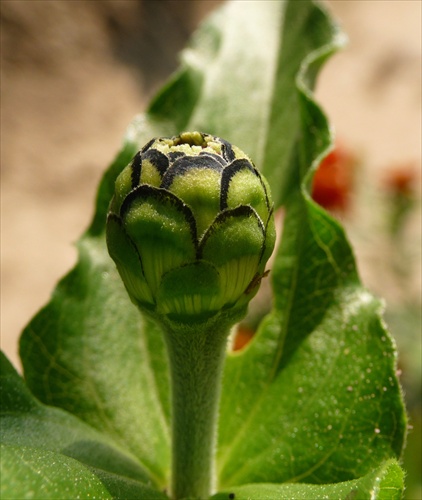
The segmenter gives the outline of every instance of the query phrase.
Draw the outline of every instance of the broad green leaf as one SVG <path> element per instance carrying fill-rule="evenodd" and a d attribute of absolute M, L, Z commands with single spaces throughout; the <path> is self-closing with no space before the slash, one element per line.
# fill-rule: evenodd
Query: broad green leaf
<path fill-rule="evenodd" d="M 321 485 L 301 484 L 271 484 L 267 483 L 255 484 L 249 484 L 235 487 L 224 492 L 220 492 L 212 497 L 213 500 L 228 500 L 232 499 L 239 500 L 305 500 L 316 499 L 337 500 L 341 499 L 350 500 L 401 500 L 404 487 L 404 475 L 402 470 L 395 460 L 391 460 L 359 479 L 338 483 Z"/>
<path fill-rule="evenodd" d="M 147 329 L 138 312 L 128 301 L 127 294 L 116 271 L 110 263 L 103 238 L 85 237 L 79 244 L 79 261 L 76 267 L 59 285 L 50 304 L 37 315 L 25 331 L 21 341 L 21 347 L 25 370 L 25 375 L 32 390 L 45 403 L 62 407 L 109 436 L 137 457 L 157 485 L 164 486 L 169 459 L 169 404 L 166 357 L 160 332 L 150 323 Z"/>
<path fill-rule="evenodd" d="M 45 500 L 53 499 L 62 500 L 66 498 L 94 498 L 102 499 L 125 498 L 138 498 L 152 500 L 164 500 L 169 498 L 164 494 L 135 480 L 101 470 L 95 469 L 65 455 L 38 448 L 19 446 L 1 445 L 1 473 L 2 481 L 1 496 L 2 500 L 40 499 Z"/>
<path fill-rule="evenodd" d="M 307 189 L 319 160 L 328 150 L 331 139 L 328 125 L 322 112 L 314 102 L 308 87 L 324 54 L 330 51 L 328 37 L 325 47 L 309 54 L 298 77 L 298 111 L 301 127 L 293 164 L 298 175 L 287 202 L 283 238 L 273 269 L 274 309 L 262 323 L 254 341 L 243 352 L 232 354 L 226 362 L 221 409 L 218 461 L 219 479 L 222 487 L 259 482 L 272 483 L 289 482 L 327 483 L 357 478 L 369 472 L 385 459 L 400 456 L 404 441 L 406 422 L 401 391 L 395 374 L 396 356 L 393 342 L 381 319 L 382 306 L 360 283 L 351 250 L 341 226 L 310 199 Z M 314 25 L 314 29 L 326 33 L 330 31 Z M 328 20 L 320 17 L 320 22 L 327 24 Z"/>
<path fill-rule="evenodd" d="M 166 497 L 152 487 L 152 482 L 135 457 L 117 445 L 113 441 L 72 415 L 60 409 L 46 406 L 36 400 L 6 358 L 1 352 L 1 387 L 2 401 L 0 417 L 1 427 L 1 499 L 14 498 L 67 498 L 86 497 L 88 492 L 91 497 L 105 498 L 139 496 L 158 499 Z"/>

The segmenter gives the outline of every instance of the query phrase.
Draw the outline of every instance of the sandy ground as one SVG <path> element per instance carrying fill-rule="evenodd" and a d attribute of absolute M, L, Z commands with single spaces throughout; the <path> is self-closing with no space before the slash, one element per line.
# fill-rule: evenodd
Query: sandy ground
<path fill-rule="evenodd" d="M 68 271 L 76 260 L 76 253 L 72 244 L 84 230 L 91 217 L 96 186 L 105 168 L 118 150 L 125 128 L 135 114 L 143 110 L 152 92 L 176 65 L 176 53 L 200 18 L 218 2 L 108 2 L 30 1 L 2 1 L 1 142 L 2 192 L 1 201 L 2 216 L 1 237 L 2 252 L 1 275 L 1 347 L 18 367 L 17 342 L 21 330 L 35 312 L 46 303 L 58 278 Z M 382 172 L 393 165 L 420 164 L 421 154 L 421 1 L 350 0 L 328 2 L 329 7 L 340 21 L 351 40 L 347 48 L 328 62 L 320 78 L 317 95 L 330 117 L 339 137 L 364 158 L 369 183 L 376 182 Z M 180 15 L 181 5 L 190 13 L 169 41 L 165 35 Z M 383 288 L 382 278 L 371 276 L 370 267 L 362 264 L 371 286 Z M 152 4 L 162 6 L 177 5 L 166 18 L 162 12 L 153 12 Z"/>

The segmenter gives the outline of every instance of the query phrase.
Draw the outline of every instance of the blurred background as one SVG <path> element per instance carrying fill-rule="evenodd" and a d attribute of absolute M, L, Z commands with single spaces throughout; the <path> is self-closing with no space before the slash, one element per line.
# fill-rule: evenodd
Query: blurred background
<path fill-rule="evenodd" d="M 1 347 L 19 369 L 17 342 L 21 330 L 37 310 L 47 302 L 57 280 L 72 267 L 76 259 L 75 242 L 91 220 L 96 188 L 105 168 L 119 149 L 124 131 L 134 115 L 144 110 L 150 98 L 178 65 L 178 54 L 202 19 L 222 2 L 217 1 L 131 0 L 72 1 L 68 0 L 1 0 Z M 367 287 L 386 300 L 386 319 L 399 347 L 399 367 L 407 401 L 411 428 L 404 464 L 408 472 L 406 499 L 422 499 L 421 478 L 421 119 L 421 2 L 417 0 L 324 1 L 349 36 L 349 45 L 328 62 L 319 78 L 316 95 L 329 116 L 337 136 L 336 148 L 322 166 L 314 181 L 314 198 L 343 222 L 354 247 L 363 281 Z"/>

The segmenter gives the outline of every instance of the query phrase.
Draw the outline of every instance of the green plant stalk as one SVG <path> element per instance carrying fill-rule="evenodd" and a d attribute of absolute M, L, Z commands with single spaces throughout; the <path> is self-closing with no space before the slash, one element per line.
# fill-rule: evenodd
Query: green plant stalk
<path fill-rule="evenodd" d="M 174 327 L 166 325 L 165 336 L 169 358 L 172 393 L 172 464 L 171 495 L 172 499 L 206 499 L 212 494 L 214 487 L 214 480 L 216 437 L 221 380 L 225 357 L 227 341 L 232 321 L 217 323 L 214 320 L 211 324 L 185 325 Z"/>

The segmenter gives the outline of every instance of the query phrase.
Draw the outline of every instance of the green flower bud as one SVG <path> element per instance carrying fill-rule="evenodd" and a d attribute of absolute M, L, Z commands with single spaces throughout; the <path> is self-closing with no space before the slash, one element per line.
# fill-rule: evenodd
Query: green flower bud
<path fill-rule="evenodd" d="M 261 279 L 265 274 L 265 265 L 274 248 L 275 232 L 272 203 L 268 184 L 246 155 L 236 147 L 217 137 L 197 132 L 186 132 L 176 137 L 153 139 L 139 152 L 117 178 L 107 221 L 107 245 L 132 301 L 142 309 L 183 322 L 201 321 L 225 310 L 245 309 L 249 301 L 257 292 Z"/>

